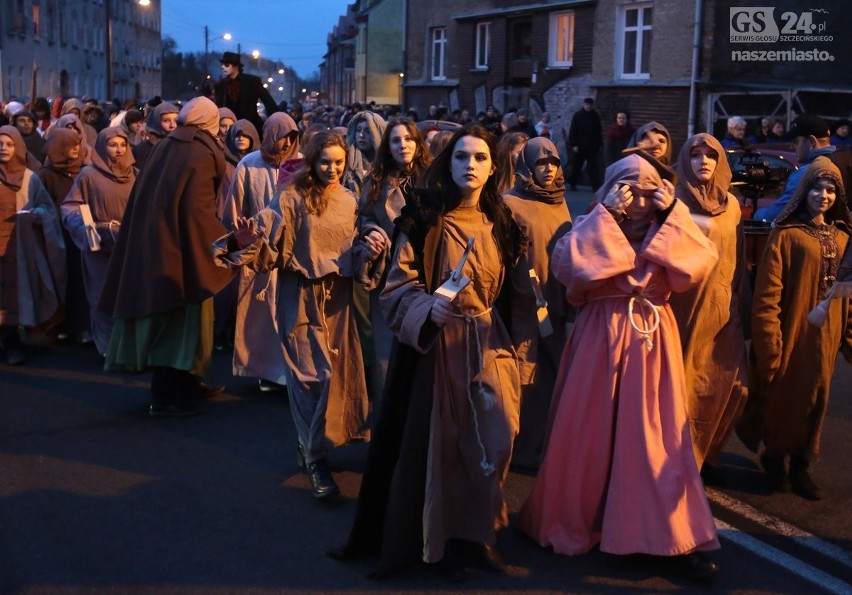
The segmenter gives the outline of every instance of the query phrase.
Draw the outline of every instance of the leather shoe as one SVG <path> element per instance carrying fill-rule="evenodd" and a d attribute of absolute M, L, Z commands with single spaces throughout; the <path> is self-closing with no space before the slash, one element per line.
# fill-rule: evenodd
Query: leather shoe
<path fill-rule="evenodd" d="M 487 544 L 483 544 L 480 551 L 481 563 L 485 569 L 492 573 L 500 575 L 507 575 L 507 570 L 501 554 L 494 546 Z"/>
<path fill-rule="evenodd" d="M 198 378 L 187 387 L 186 397 L 193 399 L 210 399 L 222 393 L 225 389 L 225 385 L 211 385 Z"/>
<path fill-rule="evenodd" d="M 149 407 L 149 415 L 152 417 L 190 417 L 202 413 L 202 409 L 196 405 L 187 402 L 179 401 L 166 403 L 151 403 Z"/>
<path fill-rule="evenodd" d="M 331 474 L 328 468 L 326 459 L 320 459 L 306 464 L 305 469 L 311 483 L 313 496 L 318 499 L 323 499 L 337 495 L 340 491 Z"/>
<path fill-rule="evenodd" d="M 695 582 L 708 583 L 713 582 L 718 576 L 719 570 L 719 566 L 700 552 L 693 552 L 693 553 L 680 556 L 678 558 L 684 577 Z"/>
<path fill-rule="evenodd" d="M 789 476 L 789 482 L 794 493 L 808 500 L 816 501 L 822 499 L 822 493 L 819 487 L 815 483 L 808 473 L 808 462 L 794 457 L 791 460 Z"/>
<path fill-rule="evenodd" d="M 783 457 L 777 457 L 764 453 L 760 458 L 760 463 L 766 474 L 771 488 L 778 492 L 790 492 L 790 482 L 788 478 Z"/>

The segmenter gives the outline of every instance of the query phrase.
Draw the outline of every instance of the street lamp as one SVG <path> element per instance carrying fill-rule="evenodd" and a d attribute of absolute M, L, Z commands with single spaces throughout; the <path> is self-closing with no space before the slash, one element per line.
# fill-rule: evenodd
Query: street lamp
<path fill-rule="evenodd" d="M 208 26 L 204 25 L 204 39 L 205 43 L 204 58 L 204 72 L 207 80 L 211 78 L 209 70 L 209 62 L 208 55 L 210 42 L 222 39 L 229 41 L 232 39 L 232 35 L 227 32 L 220 36 L 210 39 Z"/>

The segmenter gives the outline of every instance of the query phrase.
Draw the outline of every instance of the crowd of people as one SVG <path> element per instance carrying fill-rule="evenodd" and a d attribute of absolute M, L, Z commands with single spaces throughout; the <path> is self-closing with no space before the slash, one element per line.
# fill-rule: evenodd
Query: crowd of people
<path fill-rule="evenodd" d="M 371 441 L 352 531 L 334 558 L 378 555 L 378 577 L 421 559 L 450 581 L 462 579 L 471 563 L 504 572 L 495 533 L 510 522 L 502 488 L 511 465 L 538 473 L 516 523 L 524 534 L 560 554 L 579 555 L 594 549 L 621 555 L 640 553 L 669 558 L 692 580 L 712 580 L 719 568 L 705 553 L 720 547 L 703 485 L 727 480 L 720 454 L 732 431 L 756 454 L 772 488 L 815 500 L 823 497 L 808 468 L 817 459 L 837 349 L 852 359 L 849 302 L 839 287 L 852 278 L 852 256 L 844 257 L 852 226 L 845 193 L 849 168 L 823 119 L 799 115 L 785 138 L 792 138 L 801 163 L 769 217 L 775 222 L 752 284 L 745 257 L 742 214 L 722 141 L 702 132 L 675 148 L 665 124 L 650 121 L 634 129 L 624 111 L 605 132 L 588 97 L 569 130 L 570 174 L 549 134 L 546 114 L 534 125 L 523 108 L 506 118 L 491 107 L 478 119 L 460 111 L 454 126 L 429 126 L 456 118 L 431 108 L 425 125 L 414 114 L 386 116 L 358 105 L 339 114 L 271 111 L 258 129 L 256 105 L 244 100 L 237 55 L 225 56 L 217 100 L 199 96 L 182 106 L 159 101 L 125 111 L 97 131 L 86 103 L 68 99 L 45 127 L 40 100 L 14 114 L 15 125 L 0 126 L 0 338 L 5 364 L 25 362 L 21 331 L 52 329 L 58 338 L 94 343 L 108 371 L 151 372 L 151 417 L 195 416 L 223 388 L 204 381 L 214 346 L 233 349 L 233 374 L 257 379 L 262 390 L 286 391 L 298 440 L 295 454 L 319 500 L 340 493 L 328 461 L 335 447 L 358 441 Z M 573 222 L 565 200 L 586 161 L 596 201 Z M 591 173 L 601 157 L 609 164 L 600 179 Z"/>

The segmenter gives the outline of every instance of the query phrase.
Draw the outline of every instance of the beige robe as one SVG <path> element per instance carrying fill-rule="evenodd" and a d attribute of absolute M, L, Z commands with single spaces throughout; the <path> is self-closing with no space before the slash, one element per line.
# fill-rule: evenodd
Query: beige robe
<path fill-rule="evenodd" d="M 492 225 L 477 207 L 459 208 L 444 215 L 438 264 L 441 268 L 440 278 L 446 279 L 459 261 L 470 235 L 475 237 L 475 245 L 463 270 L 473 281 L 453 300 L 455 315 L 442 329 L 430 321 L 430 309 L 437 298 L 428 292 L 417 271 L 425 268 L 427 279 L 431 278 L 430 263 L 421 263 L 408 238 L 403 234 L 399 239 L 393 263 L 380 302 L 390 325 L 400 342 L 411 346 L 421 353 L 431 352 L 429 361 L 434 362 L 430 427 L 423 523 L 423 560 L 432 563 L 442 559 L 447 539 L 458 538 L 478 543 L 495 544 L 495 529 L 507 524 L 507 512 L 502 490 L 518 425 L 520 392 L 517 358 L 507 331 L 497 312 L 492 307 L 504 281 L 504 270 L 492 232 Z"/>
<path fill-rule="evenodd" d="M 672 294 L 670 304 L 678 324 L 683 349 L 687 394 L 687 406 L 695 455 L 699 469 L 706 459 L 712 459 L 719 454 L 744 405 L 748 390 L 748 361 L 745 341 L 744 322 L 750 297 L 747 281 L 740 207 L 735 198 L 729 197 L 726 210 L 717 216 L 706 216 L 693 213 L 692 217 L 705 236 L 715 244 L 720 258 L 713 270 L 699 285 L 681 293 Z"/>

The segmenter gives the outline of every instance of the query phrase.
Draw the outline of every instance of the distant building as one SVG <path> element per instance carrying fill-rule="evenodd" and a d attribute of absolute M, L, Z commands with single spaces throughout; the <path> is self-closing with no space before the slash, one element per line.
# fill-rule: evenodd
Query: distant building
<path fill-rule="evenodd" d="M 0 96 L 5 100 L 11 97 L 29 99 L 34 96 L 87 96 L 107 100 L 107 31 L 106 8 L 111 5 L 112 37 L 112 64 L 113 96 L 125 99 L 136 97 L 142 99 L 161 94 L 161 13 L 159 0 L 152 0 L 148 6 L 140 6 L 137 0 L 16 0 L 3 3 L 0 20 Z"/>
<path fill-rule="evenodd" d="M 356 4 L 358 8 L 356 19 L 358 27 L 355 58 L 355 99 L 363 103 L 375 102 L 380 105 L 400 105 L 402 101 L 402 90 L 404 67 L 403 19 L 406 0 L 362 0 Z"/>
<path fill-rule="evenodd" d="M 327 43 L 328 49 L 320 66 L 320 80 L 323 96 L 333 105 L 347 105 L 355 101 L 355 65 L 356 43 L 358 35 L 358 26 L 356 19 L 358 3 L 347 6 L 347 13 L 339 18 L 338 24 L 328 36 Z"/>

